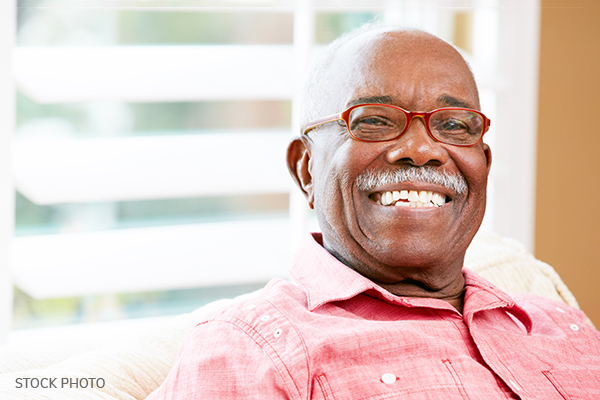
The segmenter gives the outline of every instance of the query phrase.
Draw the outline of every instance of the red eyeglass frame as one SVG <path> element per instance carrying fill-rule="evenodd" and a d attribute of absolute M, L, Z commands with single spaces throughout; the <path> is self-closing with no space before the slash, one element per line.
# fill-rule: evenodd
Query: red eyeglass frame
<path fill-rule="evenodd" d="M 417 112 L 408 111 L 396 106 L 389 104 L 369 103 L 363 104 L 356 104 L 339 113 L 321 118 L 306 124 L 302 128 L 302 135 L 308 134 L 312 130 L 325 124 L 341 120 L 345 122 L 347 130 L 352 139 L 363 142 L 383 142 L 397 139 L 403 135 L 408 129 L 412 121 L 413 117 L 419 117 L 423 119 L 426 130 L 428 134 L 434 141 L 460 147 L 472 147 L 478 144 L 482 140 L 484 135 L 490 128 L 491 120 L 479 111 L 468 108 L 452 107 L 446 107 L 437 109 L 427 112 L 415 111 Z M 407 117 L 407 124 L 403 131 L 393 138 L 382 140 L 373 140 L 361 139 L 354 136 L 350 130 L 349 123 L 349 116 L 354 109 L 365 106 L 380 106 L 392 108 L 402 111 Z M 443 142 L 431 134 L 429 127 L 429 120 L 432 114 L 443 110 L 457 110 L 474 112 L 482 117 L 483 121 L 482 133 L 478 141 L 472 144 L 458 144 Z"/>

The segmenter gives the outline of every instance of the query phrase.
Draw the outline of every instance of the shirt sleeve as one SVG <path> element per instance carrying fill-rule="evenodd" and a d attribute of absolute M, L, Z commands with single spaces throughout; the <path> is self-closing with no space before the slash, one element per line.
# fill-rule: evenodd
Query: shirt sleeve
<path fill-rule="evenodd" d="M 231 321 L 216 320 L 199 324 L 188 336 L 173 368 L 161 386 L 151 393 L 147 400 L 217 399 L 286 399 L 290 398 L 286 384 L 271 356 L 263 349 L 264 345 L 242 327 Z"/>

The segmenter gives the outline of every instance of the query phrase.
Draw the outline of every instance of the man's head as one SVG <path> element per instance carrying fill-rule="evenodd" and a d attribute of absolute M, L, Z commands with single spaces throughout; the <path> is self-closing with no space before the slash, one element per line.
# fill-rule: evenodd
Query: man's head
<path fill-rule="evenodd" d="M 462 278 L 461 269 L 465 251 L 481 223 L 485 208 L 487 178 L 491 161 L 489 146 L 481 142 L 469 147 L 438 142 L 424 124 L 428 116 L 414 117 L 401 137 L 389 141 L 365 142 L 351 137 L 345 122 L 339 121 L 324 124 L 293 140 L 288 150 L 288 165 L 295 180 L 316 212 L 321 229 L 325 248 L 347 265 L 385 287 L 395 288 L 398 284 L 409 292 L 416 287 L 432 292 L 444 291 L 453 285 L 458 287 Z M 378 103 L 395 106 L 410 112 L 425 112 L 449 107 L 479 110 L 478 92 L 472 73 L 461 55 L 451 46 L 440 39 L 421 31 L 381 28 L 356 34 L 335 44 L 311 77 L 305 103 L 304 122 L 340 112 L 355 104 Z M 420 195 L 423 203 L 396 204 L 399 193 L 402 197 Z M 401 111 L 387 108 L 398 119 L 403 115 Z M 433 193 L 434 202 L 429 202 L 429 192 Z"/>

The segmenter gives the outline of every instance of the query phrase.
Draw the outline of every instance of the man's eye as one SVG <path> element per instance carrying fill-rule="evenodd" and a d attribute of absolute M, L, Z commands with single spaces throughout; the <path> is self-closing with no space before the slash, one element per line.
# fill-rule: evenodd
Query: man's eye
<path fill-rule="evenodd" d="M 369 118 L 365 118 L 360 121 L 362 123 L 372 125 L 386 125 L 386 121 L 378 117 L 367 117 Z"/>
<path fill-rule="evenodd" d="M 465 123 L 463 121 L 451 119 L 447 119 L 449 120 L 442 121 L 438 124 L 437 129 L 441 131 L 451 132 L 458 131 L 467 131 L 469 130 L 469 126 Z"/>
<path fill-rule="evenodd" d="M 369 117 L 364 117 L 357 120 L 352 123 L 354 128 L 358 128 L 377 127 L 384 127 L 392 125 L 391 122 L 384 118 L 375 116 L 367 116 Z"/>

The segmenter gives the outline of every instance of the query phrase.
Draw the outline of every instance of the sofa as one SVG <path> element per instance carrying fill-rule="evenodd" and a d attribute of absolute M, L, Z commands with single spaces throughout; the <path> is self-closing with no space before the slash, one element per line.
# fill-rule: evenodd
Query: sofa
<path fill-rule="evenodd" d="M 124 400 L 143 399 L 162 383 L 174 363 L 180 346 L 188 333 L 206 314 L 252 294 L 248 294 L 237 298 L 219 300 L 199 308 L 191 313 L 177 316 L 165 323 L 161 323 L 142 332 L 120 332 L 118 337 L 104 343 L 95 343 L 84 338 L 49 344 L 40 342 L 0 347 L 0 400 L 41 400 L 84 399 Z M 578 308 L 576 299 L 552 267 L 534 257 L 518 241 L 487 232 L 477 234 L 467 252 L 465 266 L 479 274 L 507 292 L 532 293 L 554 300 L 561 301 L 573 307 Z"/>

